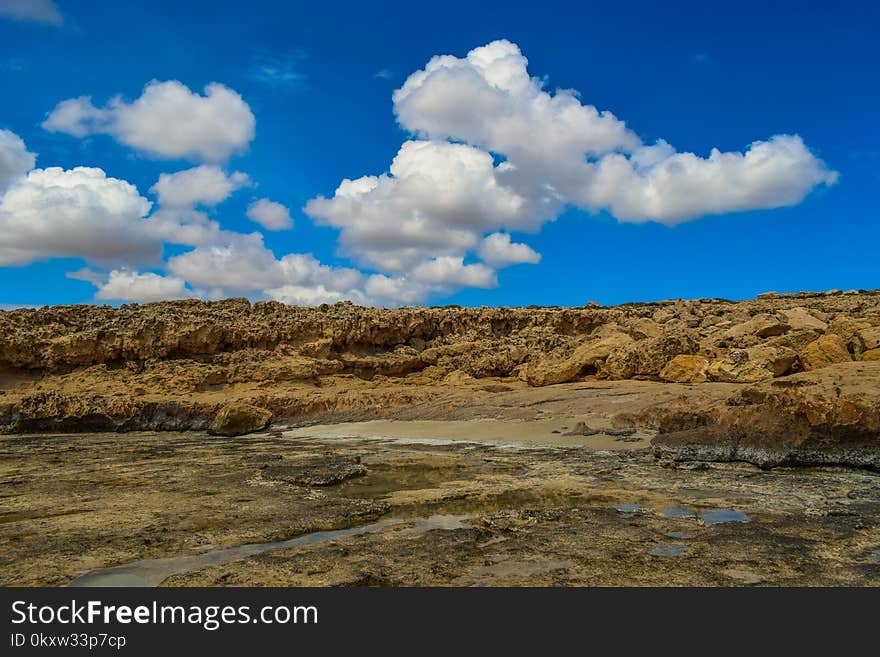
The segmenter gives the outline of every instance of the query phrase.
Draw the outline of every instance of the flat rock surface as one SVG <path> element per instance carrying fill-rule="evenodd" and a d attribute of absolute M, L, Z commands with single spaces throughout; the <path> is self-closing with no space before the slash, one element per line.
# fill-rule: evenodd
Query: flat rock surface
<path fill-rule="evenodd" d="M 470 440 L 431 441 L 351 436 L 376 433 L 368 425 L 359 433 L 352 424 L 334 438 L 323 428 L 229 438 L 167 432 L 6 437 L 0 440 L 0 478 L 3 503 L 0 518 L 0 585 L 63 585 L 89 573 L 87 581 L 99 582 L 106 567 L 114 577 L 163 572 L 152 581 L 166 585 L 324 586 L 335 585 L 880 585 L 880 475 L 844 468 L 759 469 L 745 464 L 696 464 L 659 461 L 644 447 L 611 451 L 581 446 L 502 445 L 480 438 L 479 421 L 476 429 Z M 327 473 L 362 465 L 367 473 L 327 482 Z M 289 547 L 259 547 L 261 543 L 295 540 Z M 229 560 L 218 565 L 215 555 L 222 550 Z"/>

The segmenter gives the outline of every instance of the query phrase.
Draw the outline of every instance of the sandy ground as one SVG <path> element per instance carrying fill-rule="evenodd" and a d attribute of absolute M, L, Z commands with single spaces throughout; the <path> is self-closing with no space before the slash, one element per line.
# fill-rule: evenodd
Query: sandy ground
<path fill-rule="evenodd" d="M 338 438 L 384 440 L 432 444 L 439 444 L 460 442 L 512 447 L 580 447 L 599 450 L 634 450 L 648 447 L 655 432 L 647 429 L 615 430 L 608 419 L 596 418 L 589 420 L 589 427 L 599 433 L 587 435 L 575 433 L 577 422 L 554 420 L 504 420 L 488 419 L 476 420 L 442 421 L 437 420 L 419 421 L 382 420 L 316 425 L 285 431 L 283 436 L 294 438 L 311 438 L 322 440 Z"/>

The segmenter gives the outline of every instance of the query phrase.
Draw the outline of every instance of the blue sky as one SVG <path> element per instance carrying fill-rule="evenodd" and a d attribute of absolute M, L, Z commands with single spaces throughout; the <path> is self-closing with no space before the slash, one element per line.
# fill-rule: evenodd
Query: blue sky
<path fill-rule="evenodd" d="M 238 295 L 310 303 L 347 298 L 373 304 L 572 305 L 705 296 L 747 298 L 766 290 L 880 288 L 878 202 L 880 171 L 877 10 L 868 3 L 736 3 L 723 9 L 704 2 L 544 3 L 419 3 L 125 2 L 39 0 L 23 11 L 22 0 L 0 0 L 0 128 L 18 137 L 37 163 L 14 170 L 0 213 L 0 305 L 140 301 L 169 297 Z M 225 193 L 194 190 L 192 203 L 163 207 L 179 228 L 159 228 L 159 196 L 150 190 L 160 177 L 199 167 L 249 177 Z M 495 99 L 494 77 L 474 79 L 481 57 L 468 52 L 491 43 L 507 44 L 486 51 L 533 81 Z M 560 115 L 537 110 L 567 88 L 581 118 L 592 106 L 617 118 L 560 128 Z M 150 81 L 187 94 L 156 121 L 138 101 Z M 294 227 L 273 231 L 248 218 L 248 208 L 262 198 L 287 207 Z M 216 102 L 218 135 L 198 123 L 207 84 L 217 83 L 234 96 L 226 106 Z M 400 169 L 354 199 L 335 193 L 342 180 L 385 174 L 400 152 Z M 393 101 L 392 94 L 436 55 L 453 55 L 455 62 Z M 85 97 L 88 119 L 50 115 L 62 101 Z M 637 164 L 658 139 L 674 147 L 657 163 Z M 189 221 L 214 231 L 210 237 L 180 238 Z M 100 168 L 103 177 L 84 181 L 68 173 L 75 167 Z M 53 206 L 56 187 L 87 186 Z M 235 136 L 225 134 L 226 120 L 243 122 Z M 731 158 L 714 164 L 708 159 L 714 147 Z M 767 147 L 750 160 L 747 149 L 757 140 Z M 124 193 L 106 183 L 110 178 L 131 183 Z M 147 212 L 135 211 L 137 196 L 153 204 Z M 399 237 L 418 227 L 404 250 Z M 117 112 L 111 98 L 138 112 Z M 9 152 L 25 152 L 8 137 Z M 498 106 L 512 122 L 500 124 Z M 410 140 L 425 147 L 400 150 Z M 612 175 L 612 161 L 627 168 Z M 202 175 L 192 185 L 214 184 Z"/>

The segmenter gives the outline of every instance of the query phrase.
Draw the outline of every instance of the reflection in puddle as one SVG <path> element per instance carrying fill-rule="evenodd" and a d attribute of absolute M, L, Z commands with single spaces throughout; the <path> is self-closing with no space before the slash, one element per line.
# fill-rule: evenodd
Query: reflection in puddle
<path fill-rule="evenodd" d="M 716 524 L 734 522 L 745 523 L 750 521 L 749 516 L 743 512 L 730 509 L 714 509 L 712 510 L 704 511 L 700 513 L 700 519 L 706 527 Z"/>
<path fill-rule="evenodd" d="M 681 555 L 687 551 L 687 545 L 680 543 L 660 543 L 649 551 L 649 555 L 657 557 L 672 557 Z"/>
<path fill-rule="evenodd" d="M 74 587 L 155 587 L 170 576 L 194 571 L 209 566 L 218 566 L 271 551 L 309 545 L 342 538 L 378 532 L 385 528 L 407 522 L 399 518 L 388 518 L 363 526 L 337 530 L 314 532 L 284 541 L 250 544 L 229 548 L 211 549 L 201 554 L 139 561 L 123 565 L 92 570 L 72 580 L 68 585 Z M 423 533 L 437 529 L 451 530 L 465 526 L 464 521 L 472 517 L 467 515 L 436 515 L 425 518 L 412 519 L 412 526 L 404 531 Z"/>
<path fill-rule="evenodd" d="M 694 516 L 694 514 L 690 509 L 677 507 L 670 507 L 665 509 L 662 513 L 663 516 L 669 518 L 690 518 Z"/>
<path fill-rule="evenodd" d="M 618 511 L 622 513 L 634 513 L 640 510 L 640 505 L 636 504 L 621 504 L 613 507 Z"/>
<path fill-rule="evenodd" d="M 666 532 L 665 536 L 672 538 L 679 539 L 683 539 L 687 537 L 683 531 L 670 531 Z"/>

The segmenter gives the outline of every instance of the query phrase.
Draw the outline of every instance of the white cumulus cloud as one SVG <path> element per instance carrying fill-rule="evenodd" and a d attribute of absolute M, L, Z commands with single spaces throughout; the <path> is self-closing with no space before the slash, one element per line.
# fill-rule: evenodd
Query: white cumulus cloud
<path fill-rule="evenodd" d="M 510 265 L 523 263 L 536 264 L 540 262 L 542 256 L 525 243 L 513 243 L 509 234 L 505 233 L 492 233 L 484 238 L 478 250 L 479 256 L 489 265 L 499 268 Z"/>
<path fill-rule="evenodd" d="M 33 170 L 13 185 L 0 199 L 0 265 L 21 265 L 51 257 L 78 257 L 97 262 L 127 261 L 142 262 L 157 259 L 161 252 L 161 243 L 149 235 L 144 219 L 152 204 L 140 195 L 135 187 L 128 182 L 107 176 L 102 169 L 79 167 L 70 170 L 53 167 Z"/>
<path fill-rule="evenodd" d="M 433 259 L 421 264 L 414 268 L 411 275 L 414 280 L 431 286 L 442 287 L 448 286 L 455 287 L 465 287 L 492 288 L 497 286 L 497 278 L 494 270 L 481 263 L 469 264 L 464 264 L 463 259 L 449 256 L 444 256 Z"/>
<path fill-rule="evenodd" d="M 503 167 L 495 167 L 491 155 L 471 146 L 440 141 L 415 141 L 405 142 L 392 163 L 388 174 L 343 181 L 331 199 L 319 197 L 308 202 L 304 211 L 319 222 L 341 229 L 340 244 L 344 253 L 359 262 L 390 272 L 406 271 L 429 258 L 437 256 L 460 256 L 479 244 L 481 232 L 503 228 L 534 228 L 558 209 L 540 201 L 533 202 L 503 183 Z"/>
<path fill-rule="evenodd" d="M 225 161 L 233 154 L 245 150 L 254 137 L 256 120 L 248 105 L 237 92 L 219 83 L 207 84 L 203 95 L 192 91 L 184 84 L 175 80 L 159 82 L 154 80 L 145 86 L 141 96 L 130 103 L 116 96 L 103 108 L 96 107 L 88 95 L 61 101 L 41 125 L 48 131 L 65 133 L 78 137 L 94 134 L 109 134 L 121 143 L 154 157 L 170 159 L 186 159 L 216 163 Z"/>
<path fill-rule="evenodd" d="M 248 218 L 268 230 L 273 231 L 277 231 L 289 229 L 293 227 L 293 222 L 288 208 L 281 204 L 270 200 L 266 198 L 262 198 L 249 205 L 246 212 Z"/>
<path fill-rule="evenodd" d="M 28 151 L 24 141 L 16 134 L 8 130 L 0 130 L 0 195 L 4 192 L 9 185 L 20 179 L 35 166 L 36 155 Z"/>
<path fill-rule="evenodd" d="M 200 288 L 238 293 L 249 293 L 267 290 L 279 290 L 287 286 L 323 287 L 327 290 L 343 293 L 357 288 L 362 282 L 362 274 L 356 270 L 348 268 L 334 268 L 322 264 L 310 254 L 288 254 L 279 259 L 264 244 L 262 235 L 255 233 L 247 235 L 236 233 L 227 233 L 224 243 L 198 247 L 190 251 L 170 258 L 167 265 L 170 272 Z"/>
<path fill-rule="evenodd" d="M 515 44 L 505 40 L 498 40 L 470 51 L 464 59 L 446 55 L 433 57 L 423 70 L 413 73 L 393 95 L 394 108 L 401 125 L 412 132 L 431 138 L 462 140 L 495 152 L 526 155 L 539 160 L 582 159 L 585 154 L 597 155 L 617 150 L 630 150 L 640 145 L 640 139 L 612 114 L 581 103 L 575 91 L 558 90 L 553 94 L 543 91 L 543 81 L 529 76 L 526 59 Z"/>
<path fill-rule="evenodd" d="M 323 285 L 319 284 L 315 286 L 287 285 L 265 291 L 270 299 L 293 305 L 306 306 L 317 306 L 323 304 L 330 304 L 342 301 L 352 301 L 362 305 L 370 303 L 359 290 L 351 290 L 344 292 L 328 289 Z"/>
<path fill-rule="evenodd" d="M 613 215 L 623 221 L 653 220 L 672 225 L 707 215 L 797 205 L 816 185 L 830 185 L 836 183 L 837 173 L 830 170 L 809 151 L 800 136 L 778 135 L 767 140 L 754 142 L 743 152 L 723 152 L 713 149 L 708 158 L 701 158 L 692 153 L 673 153 L 645 165 L 635 155 L 629 158 L 616 154 L 606 156 L 596 165 L 595 174 L 576 199 L 585 207 L 592 209 L 608 208 Z"/>
<path fill-rule="evenodd" d="M 98 288 L 94 298 L 101 300 L 128 301 L 143 303 L 158 301 L 189 298 L 196 296 L 194 292 L 186 288 L 186 282 L 179 278 L 171 276 L 165 276 L 150 272 L 140 273 L 135 271 L 121 270 L 111 270 L 104 280 L 103 275 L 87 271 L 68 273 L 68 277 L 92 282 Z"/>
<path fill-rule="evenodd" d="M 423 69 L 411 74 L 393 96 L 394 110 L 400 125 L 417 138 L 403 143 L 387 173 L 343 180 L 329 199 L 319 195 L 308 202 L 304 211 L 317 222 L 340 229 L 340 253 L 380 272 L 368 278 L 364 289 L 368 297 L 410 303 L 460 287 L 493 287 L 497 269 L 516 263 L 539 263 L 541 256 L 526 244 L 511 242 L 509 231 L 535 232 L 571 205 L 592 213 L 607 211 L 621 221 L 656 221 L 670 226 L 706 215 L 775 208 L 799 203 L 817 186 L 834 184 L 838 175 L 817 158 L 797 135 L 778 135 L 751 144 L 744 152 L 709 151 L 708 157 L 679 152 L 663 139 L 646 145 L 634 130 L 610 112 L 584 102 L 577 90 L 547 90 L 545 80 L 529 74 L 528 62 L 516 44 L 501 39 L 472 50 L 464 57 L 445 55 L 433 57 Z M 472 254 L 483 261 L 464 264 Z"/>
<path fill-rule="evenodd" d="M 679 153 L 663 139 L 649 147 L 615 115 L 582 103 L 578 92 L 567 90 L 545 91 L 543 80 L 530 76 L 527 69 L 528 62 L 516 45 L 502 39 L 470 51 L 464 59 L 449 55 L 433 57 L 424 69 L 412 74 L 394 95 L 395 112 L 402 126 L 416 134 L 431 138 L 459 140 L 506 157 L 505 183 L 526 199 L 538 199 L 553 193 L 561 201 L 594 212 L 606 209 L 622 221 L 653 220 L 672 225 L 704 215 L 773 208 L 798 203 L 816 186 L 834 184 L 837 175 L 808 150 L 799 136 L 779 135 L 753 143 L 745 153 L 725 153 L 713 149 L 707 159 L 691 153 Z"/>
<path fill-rule="evenodd" d="M 239 171 L 228 175 L 220 168 L 212 165 L 202 165 L 174 173 L 162 173 L 150 191 L 157 195 L 161 206 L 181 208 L 198 205 L 213 206 L 227 199 L 234 191 L 251 184 L 250 176 Z"/>
<path fill-rule="evenodd" d="M 338 252 L 365 270 L 327 266 L 308 253 L 274 254 L 260 233 L 244 234 L 224 229 L 212 209 L 251 180 L 241 172 L 227 173 L 221 166 L 233 154 L 245 150 L 255 135 L 255 120 L 250 108 L 235 91 L 214 82 L 199 95 L 178 81 L 150 82 L 139 98 L 129 102 L 118 96 L 99 108 L 87 96 L 62 101 L 45 119 L 44 128 L 77 136 L 108 134 L 124 144 L 155 157 L 196 160 L 201 166 L 162 175 L 151 190 L 159 199 L 156 211 L 128 182 L 109 177 L 101 169 L 34 169 L 35 157 L 14 133 L 0 132 L 0 209 L 0 265 L 23 264 L 50 257 L 80 257 L 105 269 L 72 274 L 96 285 L 98 299 L 143 301 L 196 295 L 210 298 L 238 294 L 308 305 L 345 300 L 378 305 L 413 304 L 463 288 L 492 288 L 498 285 L 498 270 L 513 264 L 538 264 L 542 256 L 527 244 L 511 240 L 511 232 L 534 232 L 572 206 L 590 213 L 606 211 L 622 222 L 656 221 L 670 226 L 706 215 L 776 208 L 800 203 L 815 187 L 834 184 L 838 177 L 797 135 L 777 134 L 753 142 L 740 151 L 723 152 L 706 145 L 704 155 L 679 151 L 663 139 L 647 144 L 620 117 L 586 102 L 576 90 L 552 89 L 528 71 L 528 62 L 517 45 L 500 39 L 461 56 L 435 56 L 394 93 L 394 111 L 401 126 L 410 133 L 386 171 L 341 181 L 331 196 L 310 199 L 304 210 L 316 223 L 339 230 Z M 288 207 L 263 197 L 248 206 L 247 217 L 267 230 L 285 230 L 293 225 Z M 142 270 L 155 269 L 164 243 L 194 247 L 167 260 L 161 274 Z"/>

